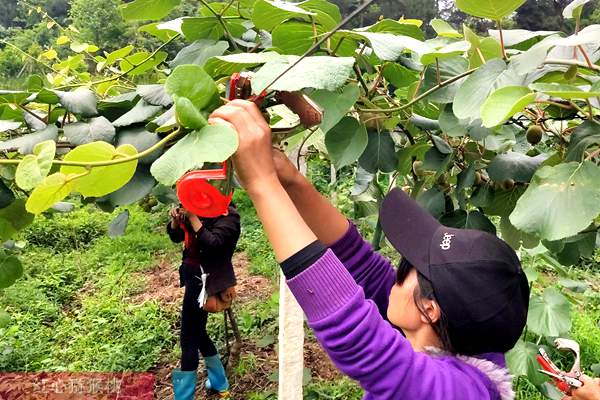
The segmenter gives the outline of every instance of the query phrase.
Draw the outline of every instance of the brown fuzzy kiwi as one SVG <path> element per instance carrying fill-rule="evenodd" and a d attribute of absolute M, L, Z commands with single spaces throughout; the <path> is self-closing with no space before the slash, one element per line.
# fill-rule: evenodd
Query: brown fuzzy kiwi
<path fill-rule="evenodd" d="M 527 141 L 532 145 L 534 145 L 539 144 L 543 137 L 544 131 L 542 127 L 538 125 L 532 125 L 527 129 L 526 135 Z"/>

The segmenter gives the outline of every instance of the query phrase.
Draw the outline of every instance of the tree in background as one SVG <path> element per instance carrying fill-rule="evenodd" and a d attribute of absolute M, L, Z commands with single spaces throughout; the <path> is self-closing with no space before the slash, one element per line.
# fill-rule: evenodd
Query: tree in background
<path fill-rule="evenodd" d="M 516 24 L 519 28 L 531 30 L 550 30 L 572 32 L 573 28 L 571 21 L 565 21 L 563 17 L 563 10 L 572 0 L 528 0 L 522 7 L 518 9 L 514 17 Z M 598 10 L 599 2 L 595 1 L 585 5 L 583 12 L 583 21 L 586 25 L 592 23 L 597 23 L 600 18 L 600 11 Z M 591 15 L 596 15 L 596 21 L 590 19 Z"/>
<path fill-rule="evenodd" d="M 126 27 L 118 8 L 120 2 L 117 0 L 73 0 L 69 14 L 73 24 L 81 33 L 81 37 L 85 40 L 98 46 L 103 49 L 108 50 L 119 48 L 124 40 L 123 36 L 126 30 Z"/>

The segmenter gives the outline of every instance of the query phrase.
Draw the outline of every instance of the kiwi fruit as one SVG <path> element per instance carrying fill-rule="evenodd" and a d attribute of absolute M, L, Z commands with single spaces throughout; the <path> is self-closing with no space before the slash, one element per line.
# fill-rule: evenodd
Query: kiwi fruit
<path fill-rule="evenodd" d="M 413 162 L 412 169 L 414 173 L 417 177 L 420 177 L 424 175 L 423 161 L 417 160 Z"/>
<path fill-rule="evenodd" d="M 501 184 L 501 188 L 506 191 L 509 191 L 513 189 L 515 185 L 515 181 L 512 179 L 506 179 L 508 180 L 504 180 Z"/>
<path fill-rule="evenodd" d="M 537 125 L 532 125 L 527 129 L 526 136 L 527 140 L 531 145 L 535 145 L 539 143 L 542 139 L 544 132 L 543 128 L 541 126 Z"/>

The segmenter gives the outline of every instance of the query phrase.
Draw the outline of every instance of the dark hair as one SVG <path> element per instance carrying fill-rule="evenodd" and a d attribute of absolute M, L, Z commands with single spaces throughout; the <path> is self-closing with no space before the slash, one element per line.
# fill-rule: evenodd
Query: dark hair
<path fill-rule="evenodd" d="M 423 300 L 432 300 L 437 302 L 432 284 L 424 275 L 417 271 L 417 278 L 418 284 L 413 293 L 413 299 L 419 311 L 428 321 L 439 338 L 443 347 L 442 350 L 452 353 L 455 352 L 450 339 L 448 327 L 448 318 L 440 307 L 440 318 L 434 322 L 425 311 Z M 414 267 L 409 262 L 403 258 L 400 263 L 397 269 L 397 273 L 396 282 L 400 284 L 403 283 L 408 275 Z"/>

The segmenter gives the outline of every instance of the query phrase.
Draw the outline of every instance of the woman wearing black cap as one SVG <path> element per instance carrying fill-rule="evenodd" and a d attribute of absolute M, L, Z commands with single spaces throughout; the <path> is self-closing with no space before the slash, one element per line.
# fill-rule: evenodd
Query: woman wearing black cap
<path fill-rule="evenodd" d="M 403 257 L 397 271 L 364 241 L 355 227 L 305 180 L 281 154 L 272 152 L 270 130 L 254 103 L 236 100 L 212 113 L 209 123 L 229 125 L 239 133 L 239 145 L 234 160 L 239 179 L 251 198 L 293 293 L 307 315 L 309 325 L 338 368 L 361 384 L 365 391 L 365 399 L 455 400 L 513 400 L 512 380 L 506 368 L 504 353 L 513 347 L 521 334 L 526 322 L 529 294 L 528 283 L 515 252 L 498 237 L 479 231 L 446 228 L 399 189 L 395 189 L 385 198 L 379 218 L 387 238 Z"/>

